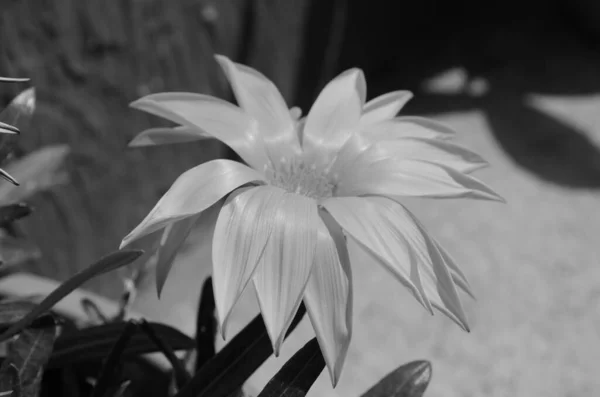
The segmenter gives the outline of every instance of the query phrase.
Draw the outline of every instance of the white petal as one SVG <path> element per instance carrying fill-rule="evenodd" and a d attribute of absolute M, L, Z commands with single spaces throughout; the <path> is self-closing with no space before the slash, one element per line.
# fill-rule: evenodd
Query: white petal
<path fill-rule="evenodd" d="M 321 211 L 321 219 L 317 235 L 317 247 L 312 272 L 305 290 L 304 299 L 308 313 L 328 368 L 334 388 L 341 373 L 351 338 L 352 330 L 352 277 L 348 252 L 344 235 L 340 227 L 327 212 Z"/>
<path fill-rule="evenodd" d="M 427 118 L 412 116 L 403 116 L 364 126 L 361 126 L 361 133 L 367 138 L 374 142 L 379 141 L 384 141 L 407 138 L 440 139 L 450 139 L 455 135 L 455 131 L 443 124 Z"/>
<path fill-rule="evenodd" d="M 408 101 L 414 96 L 410 91 L 394 91 L 389 93 L 379 96 L 366 103 L 363 109 L 363 113 L 360 122 L 361 126 L 365 126 L 390 119 L 396 116 Z"/>
<path fill-rule="evenodd" d="M 396 277 L 413 295 L 417 301 L 431 312 L 431 308 L 421 285 L 418 266 L 411 261 L 410 253 L 404 245 L 399 244 L 397 234 L 394 228 L 387 225 L 387 220 L 382 218 L 376 206 L 371 202 L 363 198 L 353 197 L 334 197 L 326 200 L 321 203 L 337 222 L 359 245 L 363 249 L 375 259 L 393 272 Z"/>
<path fill-rule="evenodd" d="M 308 159 L 315 164 L 327 164 L 331 158 L 344 143 L 348 139 L 349 135 L 358 125 L 362 110 L 361 85 L 364 78 L 362 71 L 358 69 L 351 69 L 341 74 L 326 85 L 309 111 L 304 128 L 302 145 Z"/>
<path fill-rule="evenodd" d="M 206 209 L 233 190 L 247 183 L 264 181 L 263 176 L 254 170 L 240 163 L 229 160 L 220 159 L 204 163 L 185 172 L 179 177 L 146 217 L 129 235 L 124 238 L 121 244 L 122 248 L 138 238 L 163 228 L 176 221 L 198 214 Z"/>
<path fill-rule="evenodd" d="M 268 334 L 272 342 L 275 355 L 277 356 L 285 334 L 300 304 L 314 261 L 316 246 L 316 235 L 319 219 L 315 201 L 300 195 L 292 194 L 284 195 L 277 208 L 273 208 L 274 214 L 273 230 L 253 277 L 259 304 Z"/>
<path fill-rule="evenodd" d="M 411 258 L 418 263 L 424 289 L 432 305 L 452 319 L 465 330 L 469 330 L 467 319 L 457 292 L 453 279 L 444 259 L 440 253 L 435 242 L 430 237 L 422 225 L 408 210 L 398 203 L 383 197 L 370 197 L 366 199 L 377 204 L 381 216 L 389 220 L 388 225 L 392 225 L 402 237 L 403 242 L 412 252 Z"/>
<path fill-rule="evenodd" d="M 249 67 L 233 62 L 223 55 L 215 55 L 216 59 L 223 69 L 229 80 L 239 104 L 245 111 L 259 123 L 259 130 L 269 151 L 275 152 L 280 156 L 288 157 L 292 154 L 298 154 L 300 150 L 300 144 L 296 134 L 294 121 L 282 95 L 273 83 L 261 73 Z"/>
<path fill-rule="evenodd" d="M 232 309 L 246 286 L 263 254 L 265 247 L 273 229 L 276 214 L 274 210 L 279 204 L 285 194 L 284 190 L 270 186 L 255 187 L 239 189 L 229 195 L 219 214 L 214 233 L 212 250 L 213 254 L 213 282 L 216 305 L 222 336 L 226 337 L 227 320 Z"/>
<path fill-rule="evenodd" d="M 381 151 L 365 151 L 354 164 L 348 166 L 340 177 L 334 195 L 341 196 L 380 195 L 394 197 L 464 198 L 480 199 L 504 202 L 505 201 L 490 188 L 478 180 L 448 167 L 423 161 L 409 160 L 401 160 L 390 158 L 381 159 Z"/>
<path fill-rule="evenodd" d="M 454 283 L 472 298 L 475 299 L 475 296 L 469 283 L 465 275 L 452 258 L 446 250 L 434 239 L 433 240 L 445 263 L 451 273 Z"/>
<path fill-rule="evenodd" d="M 331 199 L 330 204 L 326 201 L 324 205 L 347 232 L 380 257 L 384 266 L 402 281 L 406 282 L 406 275 L 418 289 L 426 304 L 429 303 L 448 316 L 464 329 L 468 330 L 467 320 L 450 274 L 436 247 L 422 228 L 409 213 L 400 204 L 382 197 L 369 197 L 367 198 L 353 198 Z"/>
<path fill-rule="evenodd" d="M 206 139 L 214 139 L 214 137 L 201 129 L 197 127 L 187 126 L 179 126 L 175 127 L 162 127 L 147 129 L 138 134 L 129 144 L 130 147 L 137 147 L 189 142 Z"/>
<path fill-rule="evenodd" d="M 179 250 L 188 236 L 201 215 L 196 215 L 172 223 L 165 228 L 162 234 L 158 249 L 158 255 L 156 265 L 156 280 L 157 294 L 160 299 L 162 290 Z"/>
<path fill-rule="evenodd" d="M 197 127 L 221 141 L 234 150 L 243 160 L 256 169 L 262 170 L 267 161 L 262 138 L 259 134 L 257 123 L 239 108 L 227 102 L 211 96 L 201 94 L 172 92 L 152 94 L 133 102 L 130 106 L 170 120 L 176 123 L 192 127 Z"/>
<path fill-rule="evenodd" d="M 414 138 L 383 142 L 376 144 L 379 148 L 397 159 L 421 160 L 449 167 L 463 173 L 469 173 L 489 165 L 484 159 L 477 154 L 467 149 L 455 144 L 446 141 L 431 139 L 421 139 Z"/>

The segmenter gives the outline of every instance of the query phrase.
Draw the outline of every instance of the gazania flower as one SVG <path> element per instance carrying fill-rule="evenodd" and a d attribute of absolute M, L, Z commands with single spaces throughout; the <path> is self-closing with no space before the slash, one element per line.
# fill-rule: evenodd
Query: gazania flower
<path fill-rule="evenodd" d="M 446 140 L 452 131 L 432 120 L 416 117 L 394 117 L 412 96 L 408 91 L 395 91 L 366 102 L 366 85 L 362 70 L 351 69 L 336 77 L 324 88 L 304 119 L 296 108 L 290 111 L 274 84 L 257 71 L 221 56 L 216 56 L 233 88 L 239 107 L 211 96 L 189 93 L 162 93 L 149 95 L 133 103 L 134 107 L 179 123 L 179 127 L 151 129 L 140 134 L 131 144 L 137 146 L 190 141 L 212 137 L 231 147 L 247 164 L 221 159 L 204 163 L 182 174 L 143 221 L 122 241 L 122 247 L 147 235 L 160 239 L 158 272 L 160 288 L 175 252 L 193 225 L 212 206 L 226 196 L 218 216 L 213 238 L 213 282 L 219 322 L 224 336 L 232 308 L 250 281 L 254 285 L 265 324 L 276 355 L 297 308 L 304 301 L 334 385 L 340 375 L 352 333 L 352 279 L 347 244 L 352 244 L 367 253 L 374 263 L 385 267 L 430 312 L 435 307 L 467 331 L 468 325 L 456 287 L 471 293 L 464 275 L 448 254 L 401 203 L 404 197 L 502 199 L 489 188 L 467 174 L 486 165 L 479 156 Z"/>

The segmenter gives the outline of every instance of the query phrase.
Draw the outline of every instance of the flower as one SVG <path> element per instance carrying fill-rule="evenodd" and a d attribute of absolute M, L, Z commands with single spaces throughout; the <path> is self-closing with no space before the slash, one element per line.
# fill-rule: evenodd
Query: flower
<path fill-rule="evenodd" d="M 467 321 L 456 287 L 471 293 L 466 277 L 448 254 L 401 203 L 403 197 L 468 198 L 503 201 L 493 190 L 467 174 L 487 164 L 476 154 L 449 142 L 450 129 L 434 121 L 418 117 L 394 117 L 413 95 L 406 91 L 395 91 L 366 102 L 366 83 L 361 69 L 350 69 L 332 80 L 322 91 L 305 118 L 301 118 L 298 108 L 290 110 L 273 83 L 257 71 L 221 56 L 216 56 L 233 88 L 239 107 L 211 96 L 189 93 L 162 93 L 149 95 L 133 103 L 132 107 L 166 118 L 181 125 L 174 128 L 155 128 L 141 133 L 132 142 L 133 147 L 216 138 L 235 150 L 247 165 L 224 159 L 204 163 L 182 174 L 146 217 L 122 242 L 121 248 L 146 236 L 159 246 L 158 284 L 160 289 L 177 249 L 190 230 L 222 198 L 226 198 L 218 214 L 212 244 L 214 292 L 221 331 L 225 336 L 230 311 L 251 279 L 255 287 L 262 315 L 276 355 L 298 306 L 304 301 L 334 385 L 339 378 L 352 334 L 352 279 L 348 246 L 352 244 L 390 271 L 427 310 L 437 309 L 468 331 Z"/>

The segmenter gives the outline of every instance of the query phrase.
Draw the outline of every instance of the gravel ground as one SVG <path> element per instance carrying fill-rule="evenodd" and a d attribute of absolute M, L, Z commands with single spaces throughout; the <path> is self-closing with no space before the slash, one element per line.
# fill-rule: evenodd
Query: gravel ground
<path fill-rule="evenodd" d="M 354 334 L 344 372 L 336 389 L 332 389 L 325 370 L 310 392 L 314 396 L 356 396 L 397 366 L 413 359 L 430 359 L 433 364 L 433 380 L 426 394 L 431 397 L 520 396 L 566 397 L 600 394 L 600 379 L 597 375 L 597 361 L 600 357 L 600 246 L 597 239 L 600 234 L 600 151 L 600 97 L 591 93 L 599 91 L 600 62 L 590 52 L 557 33 L 545 32 L 543 38 L 524 28 L 526 34 L 513 36 L 514 47 L 500 49 L 510 61 L 487 76 L 498 93 L 478 102 L 481 106 L 450 113 L 437 113 L 433 116 L 458 130 L 458 141 L 484 156 L 493 166 L 475 174 L 506 198 L 508 205 L 489 202 L 412 200 L 407 204 L 461 264 L 477 295 L 477 302 L 464 297 L 473 332 L 467 334 L 441 315 L 431 317 L 383 269 L 363 266 L 359 258 L 353 262 L 355 297 Z M 207 243 L 180 257 L 160 302 L 156 300 L 152 286 L 139 298 L 137 310 L 178 325 L 191 334 L 197 294 L 192 294 L 207 273 L 210 261 Z M 313 333 L 306 319 L 285 345 L 280 359 L 271 359 L 250 381 L 247 390 L 255 396 L 269 378 Z M 232 334 L 258 312 L 253 291 L 245 294 L 235 313 Z M 189 241 L 198 242 L 202 236 L 194 235 Z"/>

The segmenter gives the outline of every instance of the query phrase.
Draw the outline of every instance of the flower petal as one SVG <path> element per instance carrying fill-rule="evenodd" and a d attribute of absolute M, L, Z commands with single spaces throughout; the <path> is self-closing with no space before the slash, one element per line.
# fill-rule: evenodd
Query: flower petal
<path fill-rule="evenodd" d="M 0 123 L 0 133 L 13 134 L 19 134 L 20 132 L 18 128 L 8 124 L 1 122 Z"/>
<path fill-rule="evenodd" d="M 269 150 L 274 152 L 281 156 L 288 157 L 292 154 L 298 154 L 300 150 L 300 144 L 297 138 L 294 121 L 282 95 L 273 83 L 261 73 L 249 67 L 233 62 L 223 55 L 215 55 L 216 59 L 224 71 L 230 82 L 239 105 L 253 118 L 258 122 L 260 132 Z"/>
<path fill-rule="evenodd" d="M 403 116 L 383 121 L 373 124 L 361 126 L 361 133 L 367 138 L 374 142 L 379 141 L 385 141 L 406 138 L 441 139 L 450 139 L 455 135 L 455 131 L 449 127 L 436 121 L 424 117 L 408 116 Z"/>
<path fill-rule="evenodd" d="M 232 104 L 214 97 L 200 94 L 171 92 L 173 93 L 161 93 L 148 95 L 134 102 L 129 106 L 167 119 L 176 123 L 192 127 L 197 127 L 221 141 L 234 150 L 243 160 L 256 169 L 262 170 L 267 161 L 263 143 L 256 123 L 239 108 Z"/>
<path fill-rule="evenodd" d="M 360 69 L 350 69 L 329 82 L 322 91 L 308 113 L 304 127 L 302 145 L 308 160 L 314 163 L 327 164 L 334 154 L 344 143 L 348 139 L 349 135 L 358 125 L 362 110 L 362 99 L 361 86 L 365 76 Z"/>
<path fill-rule="evenodd" d="M 367 150 L 352 164 L 348 165 L 344 172 L 340 175 L 334 195 L 341 196 L 378 195 L 394 197 L 469 198 L 504 202 L 504 200 L 490 188 L 478 180 L 448 167 L 423 161 L 409 160 L 401 160 L 390 158 L 383 152 L 376 150 Z"/>
<path fill-rule="evenodd" d="M 219 159 L 202 164 L 187 171 L 180 176 L 147 216 L 132 232 L 123 239 L 120 248 L 143 236 L 165 227 L 174 222 L 202 212 L 233 190 L 247 183 L 258 182 L 264 182 L 263 176 L 254 170 L 240 163 L 229 160 Z"/>
<path fill-rule="evenodd" d="M 167 127 L 162 127 L 147 129 L 138 134 L 129 144 L 130 147 L 137 147 L 189 142 L 206 139 L 214 139 L 214 137 L 198 127 L 193 127 L 185 125 L 187 126 Z"/>
<path fill-rule="evenodd" d="M 476 299 L 474 294 L 468 281 L 465 275 L 445 249 L 434 239 L 432 239 L 437 248 L 441 255 L 446 265 L 450 271 L 453 279 L 454 283 L 472 298 Z"/>
<path fill-rule="evenodd" d="M 410 213 L 399 204 L 389 199 L 382 197 L 370 197 L 366 198 L 354 198 L 332 199 L 334 206 L 324 204 L 334 217 L 348 233 L 365 245 L 372 242 L 363 236 L 353 235 L 357 227 L 350 222 L 352 230 L 348 229 L 339 219 L 347 220 L 347 214 L 339 214 L 339 207 L 345 207 L 346 213 L 350 209 L 363 224 L 369 228 L 364 234 L 371 233 L 377 228 L 377 238 L 381 239 L 379 248 L 372 250 L 381 257 L 385 266 L 392 274 L 399 276 L 401 280 L 408 274 L 411 280 L 419 289 L 426 303 L 430 302 L 433 306 L 453 320 L 464 329 L 468 330 L 467 320 L 450 273 L 436 247 L 422 227 Z M 390 255 L 392 250 L 401 255 Z"/>
<path fill-rule="evenodd" d="M 162 234 L 158 249 L 156 267 L 156 280 L 157 294 L 160 299 L 163 288 L 174 261 L 177 255 L 179 250 L 190 233 L 197 221 L 205 211 L 203 211 L 200 215 L 192 216 L 172 223 L 165 228 Z"/>
<path fill-rule="evenodd" d="M 410 91 L 402 91 L 393 91 L 377 97 L 366 103 L 363 109 L 363 113 L 360 120 L 361 126 L 365 126 L 386 120 L 391 119 L 396 116 L 408 101 L 414 96 Z"/>
<path fill-rule="evenodd" d="M 319 219 L 315 201 L 304 196 L 293 194 L 285 194 L 277 207 L 273 209 L 274 215 L 273 229 L 262 256 L 253 276 L 253 280 L 257 294 L 259 304 L 269 337 L 273 345 L 274 353 L 277 356 L 285 334 L 300 304 L 314 261 L 316 246 L 316 236 Z"/>
<path fill-rule="evenodd" d="M 455 144 L 445 141 L 429 139 L 414 138 L 383 142 L 377 144 L 378 148 L 398 159 L 421 160 L 449 167 L 463 173 L 469 173 L 485 167 L 489 165 L 481 156 L 467 149 Z"/>
<path fill-rule="evenodd" d="M 228 196 L 220 212 L 215 227 L 212 250 L 213 260 L 213 282 L 217 313 L 224 340 L 226 336 L 227 321 L 232 309 L 242 293 L 255 270 L 258 263 L 262 256 L 276 220 L 274 208 L 277 208 L 285 193 L 282 189 L 270 186 L 255 187 L 238 189 Z"/>
<path fill-rule="evenodd" d="M 352 330 L 352 277 L 349 256 L 344 235 L 340 227 L 327 212 L 321 211 L 321 220 L 318 227 L 316 252 L 313 268 L 304 295 L 304 301 L 329 371 L 334 388 L 339 379 L 343 366 L 351 338 Z"/>
<path fill-rule="evenodd" d="M 362 249 L 376 260 L 392 271 L 396 277 L 423 306 L 431 312 L 431 307 L 424 293 L 421 283 L 418 266 L 411 260 L 410 253 L 406 246 L 399 243 L 398 233 L 394 227 L 389 225 L 389 220 L 382 217 L 376 205 L 364 198 L 354 197 L 334 197 L 325 200 L 321 204 L 333 217 L 346 233 L 350 235 Z"/>
<path fill-rule="evenodd" d="M 26 82 L 30 80 L 29 78 L 14 78 L 0 77 L 0 82 L 7 83 Z"/>

